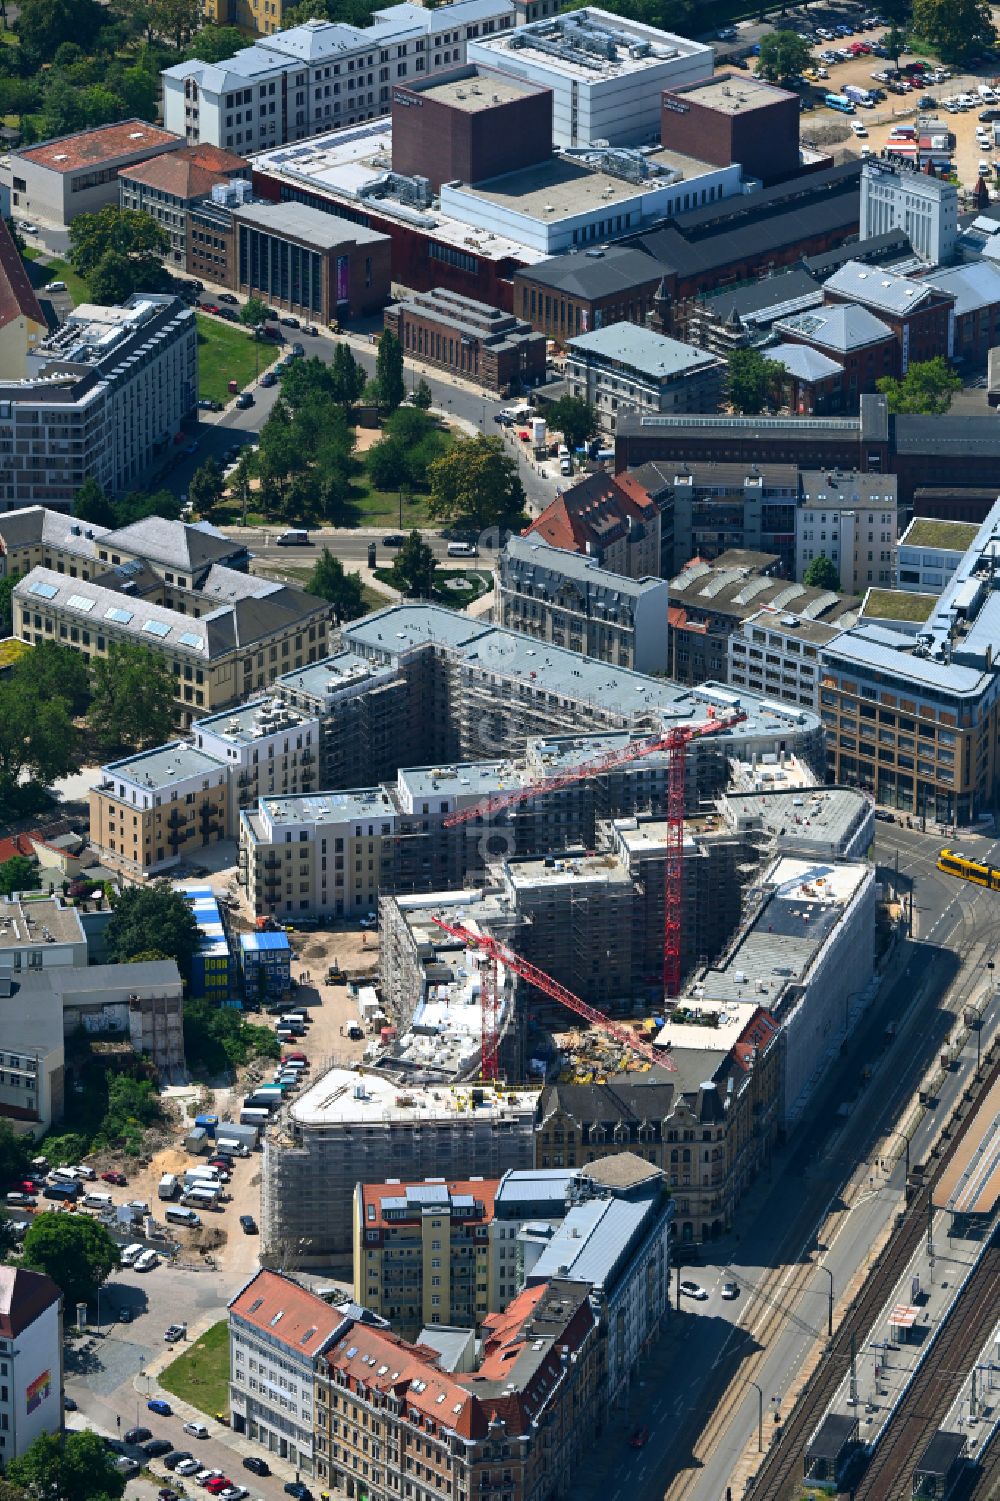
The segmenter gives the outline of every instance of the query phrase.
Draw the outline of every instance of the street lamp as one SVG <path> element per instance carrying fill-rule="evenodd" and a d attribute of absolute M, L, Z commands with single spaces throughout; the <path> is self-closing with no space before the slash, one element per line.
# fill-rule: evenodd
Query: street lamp
<path fill-rule="evenodd" d="M 763 1392 L 761 1386 L 754 1381 L 751 1380 L 747 1383 L 756 1390 L 758 1395 L 758 1451 L 763 1453 Z"/>
<path fill-rule="evenodd" d="M 832 1271 L 828 1266 L 819 1263 L 817 1269 L 825 1273 L 829 1279 L 827 1333 L 828 1338 L 832 1338 L 833 1330 L 834 1290 L 834 1279 Z"/>
<path fill-rule="evenodd" d="M 137 1388 L 136 1399 L 136 1425 L 138 1428 L 140 1421 L 140 1405 L 141 1397 Z M 141 1380 L 144 1373 L 144 1367 L 146 1358 L 144 1354 L 140 1354 L 139 1359 L 139 1375 Z"/>
<path fill-rule="evenodd" d="M 897 1130 L 889 1129 L 885 1134 L 891 1137 L 895 1137 L 903 1141 L 905 1149 L 905 1166 L 906 1180 L 908 1183 L 910 1168 L 910 1138 L 904 1133 Z"/>

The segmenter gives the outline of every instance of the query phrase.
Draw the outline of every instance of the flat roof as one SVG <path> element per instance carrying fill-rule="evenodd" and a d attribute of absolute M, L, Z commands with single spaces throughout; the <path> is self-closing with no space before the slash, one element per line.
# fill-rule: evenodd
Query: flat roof
<path fill-rule="evenodd" d="M 455 79 L 446 79 L 439 83 L 432 83 L 418 90 L 421 98 L 429 98 L 460 111 L 472 114 L 541 92 L 537 86 L 496 73 L 483 73 Z"/>
<path fill-rule="evenodd" d="M 255 743 L 270 735 L 302 726 L 308 718 L 299 710 L 282 698 L 266 696 L 253 699 L 230 710 L 193 721 L 190 731 L 196 736 L 200 731 L 237 745 Z"/>
<path fill-rule="evenodd" d="M 364 244 L 380 243 L 389 239 L 385 234 L 349 219 L 317 209 L 308 205 L 291 202 L 274 203 L 254 202 L 239 206 L 232 211 L 236 223 L 248 223 L 262 230 L 292 237 L 323 249 L 332 249 L 348 241 Z"/>
<path fill-rule="evenodd" d="M 375 818 L 395 818 L 397 811 L 384 788 L 376 788 L 325 792 L 305 795 L 274 797 L 262 797 L 259 804 L 261 812 L 274 827 L 302 827 L 325 822 L 334 823 Z"/>
<path fill-rule="evenodd" d="M 797 99 L 796 95 L 752 76 L 724 73 L 689 85 L 677 91 L 674 97 L 684 100 L 694 97 L 698 103 L 721 113 L 735 116 L 755 110 L 770 107 L 779 102 Z"/>
<path fill-rule="evenodd" d="M 841 631 L 855 624 L 860 603 L 857 599 L 845 600 L 845 611 L 830 621 L 815 620 L 796 615 L 790 615 L 767 604 L 746 618 L 745 624 L 755 624 L 761 628 L 774 631 L 784 637 L 806 642 L 811 645 L 822 646 L 833 640 Z"/>
<path fill-rule="evenodd" d="M 898 548 L 906 546 L 924 547 L 964 554 L 974 542 L 980 527 L 975 523 L 923 517 L 914 517 L 900 538 Z"/>
<path fill-rule="evenodd" d="M 642 374 L 660 378 L 681 374 L 702 367 L 721 367 L 723 361 L 709 351 L 674 339 L 648 328 L 628 322 L 618 322 L 568 339 L 568 350 L 572 353 L 578 351 L 629 366 Z"/>
<path fill-rule="evenodd" d="M 106 776 L 120 778 L 149 789 L 162 788 L 182 780 L 221 771 L 224 765 L 216 758 L 196 749 L 187 742 L 173 741 L 165 745 L 102 766 L 102 771 Z"/>
<path fill-rule="evenodd" d="M 410 1085 L 404 1088 L 396 1080 L 373 1070 L 334 1068 L 321 1076 L 291 1103 L 289 1114 L 291 1122 L 304 1127 L 354 1123 L 382 1128 L 387 1120 L 403 1123 L 453 1123 L 456 1118 L 510 1120 L 533 1118 L 540 1090 L 505 1086 L 502 1090 L 476 1086 Z"/>
<path fill-rule="evenodd" d="M 937 604 L 938 595 L 898 589 L 885 589 L 871 588 L 867 591 L 861 611 L 862 618 L 879 618 L 921 623 L 927 621 Z"/>
<path fill-rule="evenodd" d="M 79 913 L 75 909 L 65 907 L 54 897 L 40 897 L 36 900 L 8 898 L 0 902 L 0 949 L 19 948 L 29 944 L 44 944 L 46 931 L 51 934 L 56 942 L 73 943 L 86 941 Z"/>
<path fill-rule="evenodd" d="M 648 1195 L 639 1199 L 597 1198 L 571 1207 L 537 1260 L 527 1279 L 529 1286 L 545 1282 L 554 1277 L 571 1277 L 606 1291 L 615 1283 L 623 1261 L 632 1257 L 636 1238 L 656 1212 L 656 1199 Z"/>
<path fill-rule="evenodd" d="M 776 837 L 823 839 L 839 844 L 847 840 L 861 821 L 867 816 L 868 804 L 863 793 L 849 787 L 825 786 L 808 789 L 788 788 L 763 788 L 751 791 L 727 791 L 722 798 L 724 808 L 735 827 L 759 826 Z"/>
<path fill-rule="evenodd" d="M 644 72 L 676 57 L 707 57 L 710 63 L 714 56 L 709 46 L 595 7 L 586 7 L 575 12 L 549 17 L 517 28 L 513 33 L 478 38 L 477 46 L 501 54 L 511 52 L 530 61 L 531 67 L 544 69 L 570 79 L 589 83 Z"/>
<path fill-rule="evenodd" d="M 514 889 L 544 886 L 567 886 L 597 882 L 629 885 L 631 877 L 620 860 L 610 853 L 589 855 L 581 848 L 555 856 L 523 857 L 504 862 L 504 871 Z"/>
<path fill-rule="evenodd" d="M 682 998 L 670 1004 L 670 1014 L 654 1040 L 654 1045 L 675 1050 L 692 1049 L 717 1053 L 720 1063 L 732 1049 L 758 1009 L 757 1003 L 751 1000 L 707 1003 L 693 1002 Z"/>
<path fill-rule="evenodd" d="M 463 195 L 479 198 L 546 223 L 635 199 L 645 192 L 663 189 L 671 185 L 669 177 L 652 175 L 639 182 L 632 182 L 589 166 L 566 155 L 558 155 L 536 164 L 461 188 Z M 658 149 L 645 156 L 648 162 L 680 173 L 684 183 L 721 170 L 716 166 L 672 150 Z"/>
<path fill-rule="evenodd" d="M 956 697 L 977 697 L 989 688 L 994 679 L 993 674 L 979 671 L 952 663 L 948 664 L 913 655 L 913 639 L 896 634 L 899 643 L 887 641 L 888 632 L 882 632 L 874 627 L 858 626 L 841 634 L 824 649 L 824 660 L 828 665 L 846 663 L 849 669 L 865 669 L 875 672 L 887 672 L 898 679 L 915 683 L 925 690 L 944 693 Z"/>
<path fill-rule="evenodd" d="M 150 149 L 182 148 L 185 142 L 176 135 L 138 118 L 133 118 L 122 122 L 104 125 L 49 140 L 13 153 L 17 157 L 61 174 L 104 163 Z"/>

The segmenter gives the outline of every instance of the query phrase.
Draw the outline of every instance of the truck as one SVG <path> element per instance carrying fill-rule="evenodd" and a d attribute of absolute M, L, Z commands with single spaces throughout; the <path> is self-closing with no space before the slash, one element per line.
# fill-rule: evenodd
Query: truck
<path fill-rule="evenodd" d="M 854 104 L 867 108 L 874 108 L 875 100 L 869 90 L 856 85 L 847 85 L 844 89 L 844 97 Z"/>
<path fill-rule="evenodd" d="M 47 1199 L 61 1202 L 76 1201 L 82 1190 L 82 1186 L 78 1183 L 74 1184 L 62 1183 L 48 1184 L 43 1191 L 43 1197 Z"/>
<path fill-rule="evenodd" d="M 177 1196 L 178 1182 L 175 1174 L 165 1173 L 161 1177 L 158 1184 L 158 1199 L 166 1201 L 172 1200 Z"/>

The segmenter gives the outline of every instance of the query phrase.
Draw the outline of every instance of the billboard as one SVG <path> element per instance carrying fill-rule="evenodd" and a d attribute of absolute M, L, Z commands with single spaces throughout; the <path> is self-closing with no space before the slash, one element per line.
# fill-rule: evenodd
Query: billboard
<path fill-rule="evenodd" d="M 51 1393 L 51 1378 L 50 1371 L 46 1370 L 26 1387 L 26 1413 L 30 1414 L 38 1409 Z"/>
<path fill-rule="evenodd" d="M 349 301 L 349 257 L 345 255 L 337 256 L 336 267 L 336 300 L 338 305 Z"/>

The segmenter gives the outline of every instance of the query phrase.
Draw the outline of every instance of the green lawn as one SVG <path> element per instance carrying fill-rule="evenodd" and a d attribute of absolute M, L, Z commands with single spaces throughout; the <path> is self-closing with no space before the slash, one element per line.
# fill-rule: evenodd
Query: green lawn
<path fill-rule="evenodd" d="M 871 588 L 868 593 L 863 616 L 875 618 L 888 618 L 920 623 L 928 619 L 937 601 L 937 596 L 908 591 Z"/>
<path fill-rule="evenodd" d="M 230 1370 L 228 1320 L 221 1320 L 212 1326 L 159 1374 L 159 1385 L 211 1417 L 217 1412 L 229 1412 L 229 1374 Z"/>
<path fill-rule="evenodd" d="M 54 280 L 60 280 L 65 283 L 75 306 L 90 300 L 89 285 L 80 277 L 66 260 L 59 258 L 54 259 L 46 265 L 40 265 L 29 251 L 28 258 L 35 261 L 29 273 L 36 290 L 41 289 L 48 283 Z"/>
<path fill-rule="evenodd" d="M 347 504 L 352 512 L 352 524 L 367 526 L 384 526 L 409 532 L 415 527 L 428 527 L 431 523 L 428 513 L 426 497 L 418 495 L 403 499 L 401 528 L 399 491 L 384 492 L 371 488 L 366 471 L 362 470 L 352 478 Z"/>
<path fill-rule="evenodd" d="M 258 367 L 254 341 L 251 334 L 239 326 L 228 324 L 210 316 L 195 314 L 198 328 L 199 397 L 225 403 L 231 400 L 227 382 L 234 379 L 242 389 L 253 381 Z M 276 359 L 278 351 L 271 340 L 260 340 L 256 347 L 259 352 L 259 370 L 264 370 Z"/>
<path fill-rule="evenodd" d="M 304 589 L 308 589 L 308 583 L 312 570 L 308 568 L 286 567 L 280 564 L 258 563 L 254 573 L 282 581 L 286 581 Z M 391 596 L 367 584 L 363 584 L 362 588 L 366 612 L 371 613 L 393 602 Z M 355 571 L 350 564 L 346 564 L 346 571 L 350 572 Z"/>

